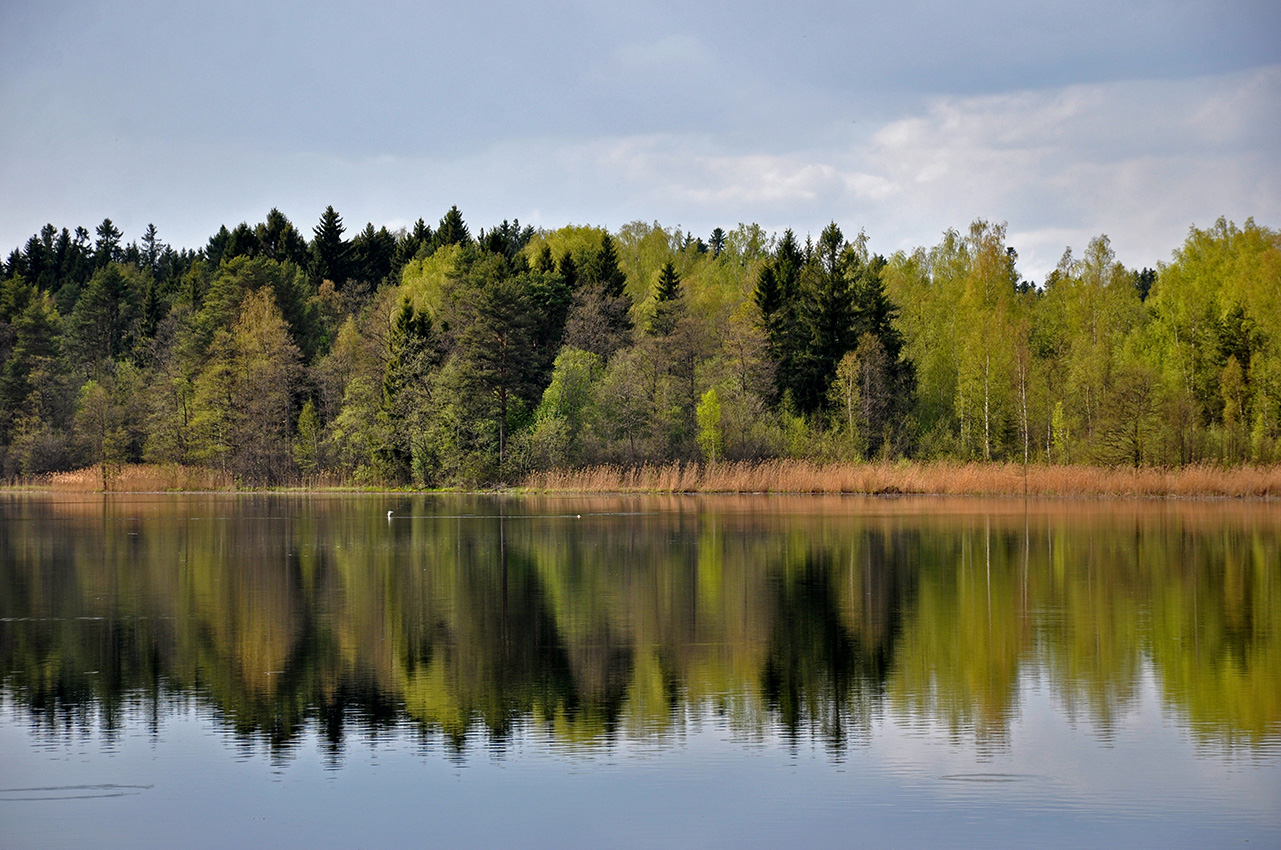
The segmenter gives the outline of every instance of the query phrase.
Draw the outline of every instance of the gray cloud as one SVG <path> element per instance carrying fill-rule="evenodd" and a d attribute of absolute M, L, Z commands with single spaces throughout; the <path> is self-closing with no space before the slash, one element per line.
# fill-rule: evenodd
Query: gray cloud
<path fill-rule="evenodd" d="M 608 2 L 544 4 L 227 2 L 216 7 L 100 0 L 0 7 L 0 187 L 0 247 L 7 251 L 46 223 L 91 225 L 109 215 L 133 238 L 152 220 L 174 244 L 196 247 L 221 224 L 258 220 L 275 205 L 308 229 L 331 202 L 353 227 L 436 217 L 455 202 L 477 227 L 515 216 L 539 225 L 643 219 L 705 231 L 745 220 L 815 231 L 831 218 L 850 228 L 866 226 L 878 251 L 932 243 L 946 226 L 962 228 L 976 215 L 1008 221 L 1028 273 L 1042 274 L 1064 246 L 1105 230 L 1125 262 L 1152 263 L 1178 244 L 1189 225 L 1223 214 L 1277 221 L 1281 6 L 1270 2 L 900 3 L 886 10 L 877 4 Z"/>

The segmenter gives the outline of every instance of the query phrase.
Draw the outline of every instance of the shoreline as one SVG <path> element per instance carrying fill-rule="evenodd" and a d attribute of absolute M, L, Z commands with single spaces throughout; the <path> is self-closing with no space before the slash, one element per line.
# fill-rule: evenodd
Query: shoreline
<path fill-rule="evenodd" d="M 423 488 L 356 485 L 328 478 L 274 487 L 240 487 L 220 472 L 191 467 L 125 466 L 104 479 L 99 465 L 0 486 L 0 493 L 107 495 L 180 494 L 352 494 L 623 495 L 841 495 L 891 498 L 902 496 L 1030 498 L 1057 500 L 1281 501 L 1281 465 L 1225 467 L 1198 465 L 1173 469 L 1030 465 L 1011 463 L 901 462 L 835 463 L 783 460 L 779 461 L 593 467 L 532 473 L 519 483 L 488 488 Z"/>

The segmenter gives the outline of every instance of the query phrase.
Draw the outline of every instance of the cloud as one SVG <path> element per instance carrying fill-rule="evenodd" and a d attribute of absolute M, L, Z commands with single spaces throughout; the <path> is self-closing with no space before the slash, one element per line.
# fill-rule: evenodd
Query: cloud
<path fill-rule="evenodd" d="M 603 174 L 618 178 L 636 200 L 636 217 L 707 225 L 730 218 L 817 232 L 830 218 L 850 228 L 867 227 L 876 249 L 887 252 L 932 244 L 948 226 L 963 229 L 976 216 L 1010 222 L 1010 241 L 1019 249 L 1024 274 L 1041 280 L 1070 243 L 1079 250 L 1094 235 L 1109 233 L 1122 261 L 1139 267 L 1167 259 L 1193 224 L 1205 226 L 1222 214 L 1239 221 L 1251 215 L 1265 223 L 1281 221 L 1281 145 L 1276 134 L 1281 93 L 1281 66 L 1246 73 L 1186 80 L 1134 81 L 970 97 L 938 97 L 859 136 L 832 132 L 826 145 L 780 153 L 726 151 L 714 136 L 662 134 L 601 141 L 581 153 Z"/>
<path fill-rule="evenodd" d="M 175 245 L 198 248 L 220 224 L 259 219 L 274 205 L 308 228 L 331 202 L 353 227 L 432 219 L 457 202 L 475 228 L 516 216 L 537 226 L 586 221 L 615 228 L 635 218 L 706 231 L 744 221 L 816 234 L 831 219 L 851 233 L 866 227 L 873 249 L 885 253 L 935 244 L 946 227 L 963 229 L 976 217 L 1006 221 L 1025 276 L 1041 279 L 1069 243 L 1079 250 L 1093 235 L 1108 232 L 1122 262 L 1139 267 L 1167 259 L 1192 224 L 1209 225 L 1220 215 L 1281 225 L 1281 65 L 1188 77 L 1162 66 L 1149 78 L 1116 79 L 1116 64 L 1079 74 L 1039 72 L 1001 80 L 910 90 L 847 71 L 877 64 L 894 51 L 869 36 L 849 42 L 850 12 L 815 28 L 803 12 L 776 21 L 776 9 L 750 7 L 691 24 L 654 8 L 584 4 L 578 29 L 513 6 L 484 45 L 466 20 L 427 25 L 383 10 L 382 18 L 398 24 L 385 41 L 362 29 L 363 17 L 347 15 L 351 40 L 324 29 L 303 43 L 281 42 L 285 66 L 307 73 L 279 73 L 261 39 L 250 42 L 252 81 L 240 80 L 233 54 L 219 52 L 230 36 L 196 36 L 193 58 L 220 57 L 214 73 L 185 57 L 185 42 L 161 42 L 164 64 L 149 66 L 132 51 L 85 38 L 90 59 L 117 59 L 133 78 L 154 71 L 127 109 L 105 91 L 123 88 L 111 62 L 90 63 L 102 80 L 83 94 L 90 72 L 71 63 L 40 65 L 34 12 L 16 16 L 0 66 L 14 73 L 12 85 L 0 91 L 0 189 L 11 202 L 0 207 L 0 245 L 17 247 L 44 223 L 91 226 L 108 215 L 133 239 L 150 221 Z M 910 51 L 954 56 L 960 42 L 933 26 L 921 32 Z M 352 52 L 345 60 L 313 48 L 332 43 Z M 948 20 L 975 17 L 959 6 L 939 13 Z M 1060 38 L 1055 56 L 1075 57 Z M 1017 48 L 1031 62 L 1031 37 Z"/>
<path fill-rule="evenodd" d="M 674 33 L 656 41 L 645 43 L 630 43 L 622 46 L 615 52 L 615 60 L 622 71 L 626 73 L 645 72 L 684 73 L 708 67 L 710 63 L 710 55 L 701 42 L 693 36 L 683 33 Z"/>

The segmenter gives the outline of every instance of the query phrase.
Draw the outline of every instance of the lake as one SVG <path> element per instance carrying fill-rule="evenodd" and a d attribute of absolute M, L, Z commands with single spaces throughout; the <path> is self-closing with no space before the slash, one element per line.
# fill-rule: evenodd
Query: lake
<path fill-rule="evenodd" d="M 66 496 L 0 494 L 0 847 L 630 847 L 905 846 L 1281 846 L 1281 507 L 1275 504 L 783 497 L 492 497 L 439 495 L 218 495 Z"/>

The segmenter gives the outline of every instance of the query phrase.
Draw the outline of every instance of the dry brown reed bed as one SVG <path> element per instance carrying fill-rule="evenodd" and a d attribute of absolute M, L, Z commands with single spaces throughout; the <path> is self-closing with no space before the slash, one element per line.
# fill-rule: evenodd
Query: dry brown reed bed
<path fill-rule="evenodd" d="M 975 496 L 1024 496 L 1064 498 L 1188 498 L 1281 499 L 1281 466 L 1222 467 L 1201 465 L 1172 469 L 1028 465 L 1009 463 L 821 463 L 799 460 L 647 465 L 634 467 L 602 466 L 532 473 L 520 484 L 524 490 L 545 493 L 602 494 L 905 494 Z M 141 464 L 110 470 L 104 482 L 101 466 L 48 475 L 27 483 L 21 488 L 68 493 L 113 492 L 129 493 L 227 491 L 239 489 L 228 473 L 198 467 Z M 290 490 L 313 491 L 345 488 L 344 482 L 327 478 L 308 479 Z"/>
<path fill-rule="evenodd" d="M 1226 468 L 1200 465 L 1168 470 L 1070 466 L 1023 465 L 1012 463 L 911 463 L 823 464 L 799 460 L 778 460 L 755 463 L 677 464 L 632 467 L 602 466 L 531 474 L 522 484 L 529 490 L 548 492 L 599 493 L 722 493 L 899 494 L 1081 498 L 1232 498 L 1269 499 L 1281 497 L 1281 466 Z"/>
<path fill-rule="evenodd" d="M 104 480 L 102 466 L 97 464 L 77 470 L 48 474 L 17 482 L 8 489 L 69 493 L 96 493 L 107 492 L 130 493 L 259 491 L 266 488 L 238 484 L 230 473 L 215 469 L 174 464 L 128 464 L 109 469 Z M 363 490 L 336 476 L 316 475 L 306 477 L 290 486 L 269 488 L 273 490 L 311 492 L 326 490 Z"/>
<path fill-rule="evenodd" d="M 134 493 L 179 491 L 184 492 L 217 491 L 234 489 L 234 481 L 230 475 L 217 470 L 173 464 L 141 464 L 122 466 L 113 470 L 109 469 L 105 478 L 100 464 L 73 471 L 50 474 L 32 482 L 34 488 L 58 492 L 115 492 Z"/>

